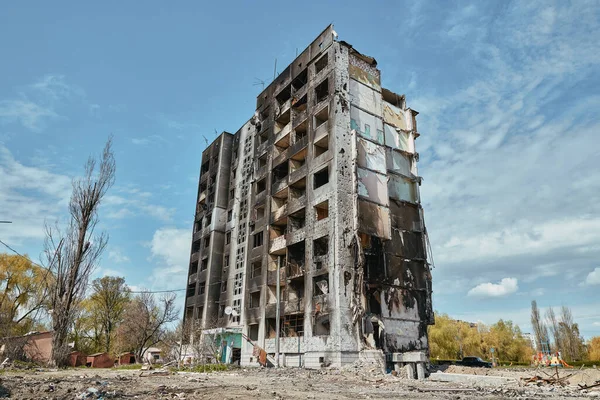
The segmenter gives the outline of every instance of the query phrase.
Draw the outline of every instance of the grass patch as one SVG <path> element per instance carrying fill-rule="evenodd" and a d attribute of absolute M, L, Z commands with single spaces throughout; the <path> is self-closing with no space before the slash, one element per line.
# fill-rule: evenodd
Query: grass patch
<path fill-rule="evenodd" d="M 115 369 L 122 370 L 138 370 L 142 368 L 142 364 L 126 364 L 122 365 L 118 365 L 114 367 Z M 153 368 L 160 368 L 160 366 L 153 366 Z"/>
<path fill-rule="evenodd" d="M 207 372 L 205 373 L 211 372 L 224 371 L 229 370 L 229 366 L 225 364 L 206 364 L 202 365 L 198 365 L 191 367 L 186 367 L 179 369 L 179 371 L 196 372 Z"/>

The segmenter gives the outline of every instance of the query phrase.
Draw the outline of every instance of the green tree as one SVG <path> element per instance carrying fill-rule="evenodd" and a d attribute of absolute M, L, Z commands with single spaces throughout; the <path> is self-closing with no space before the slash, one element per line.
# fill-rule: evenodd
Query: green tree
<path fill-rule="evenodd" d="M 21 335 L 40 327 L 40 313 L 46 304 L 47 287 L 53 276 L 48 271 L 32 263 L 27 257 L 18 255 L 0 254 L 0 337 Z"/>
<path fill-rule="evenodd" d="M 112 349 L 112 341 L 116 329 L 122 322 L 126 307 L 131 299 L 130 291 L 122 277 L 116 277 L 104 276 L 106 277 L 95 279 L 92 283 L 92 292 L 85 304 L 85 306 L 89 314 L 90 321 L 96 330 L 96 332 L 101 331 L 104 343 L 103 350 L 109 353 Z"/>

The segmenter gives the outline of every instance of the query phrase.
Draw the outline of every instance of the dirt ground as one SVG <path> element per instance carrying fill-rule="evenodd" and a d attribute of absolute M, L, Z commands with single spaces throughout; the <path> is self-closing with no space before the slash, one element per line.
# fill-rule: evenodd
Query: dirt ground
<path fill-rule="evenodd" d="M 600 388 L 580 391 L 577 383 L 591 384 L 600 379 L 600 370 L 561 370 L 561 376 L 574 373 L 567 387 L 530 384 L 525 386 L 519 378 L 553 373 L 550 369 L 542 373 L 533 369 L 475 369 L 463 367 L 450 367 L 445 370 L 454 374 L 503 376 L 516 379 L 510 382 L 493 386 L 480 385 L 477 381 L 466 383 L 452 383 L 409 380 L 383 373 L 376 367 L 357 366 L 315 371 L 300 369 L 236 369 L 228 371 L 207 373 L 171 373 L 167 376 L 151 375 L 153 371 L 135 370 L 96 369 L 42 370 L 4 370 L 0 375 L 0 398 L 5 397 L 13 399 L 256 399 L 387 399 L 403 397 L 413 399 L 513 399 L 579 398 L 600 397 Z"/>

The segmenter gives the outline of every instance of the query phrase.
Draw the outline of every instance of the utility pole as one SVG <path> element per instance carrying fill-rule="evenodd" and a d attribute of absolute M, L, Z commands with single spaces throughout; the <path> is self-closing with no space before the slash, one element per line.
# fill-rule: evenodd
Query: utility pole
<path fill-rule="evenodd" d="M 9 224 L 13 222 L 11 221 L 0 221 L 0 223 L 4 223 Z"/>
<path fill-rule="evenodd" d="M 279 361 L 280 355 L 279 357 L 280 349 L 280 299 L 280 276 L 281 260 L 281 256 L 278 256 L 278 260 L 276 282 L 276 330 L 275 345 L 276 349 L 275 352 L 276 368 L 279 368 L 280 364 Z"/>

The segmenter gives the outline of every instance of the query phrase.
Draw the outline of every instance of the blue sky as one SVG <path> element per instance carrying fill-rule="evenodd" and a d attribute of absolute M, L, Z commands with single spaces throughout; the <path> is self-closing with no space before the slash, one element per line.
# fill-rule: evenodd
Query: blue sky
<path fill-rule="evenodd" d="M 299 3 L 265 2 L 119 2 L 5 3 L 0 14 L 0 216 L 15 223 L 0 226 L 0 239 L 37 260 L 43 247 L 43 223 L 65 217 L 71 178 L 81 173 L 87 155 L 99 153 L 108 135 L 113 134 L 118 179 L 101 209 L 101 227 L 110 234 L 110 242 L 97 274 L 123 274 L 131 286 L 158 289 L 184 288 L 201 151 L 222 130 L 234 131 L 253 114 L 258 80 L 271 81 L 275 58 L 280 71 L 331 22 L 341 38 L 379 61 L 384 86 L 406 95 L 409 106 L 418 110 L 421 191 L 434 257 L 434 308 L 458 318 L 489 323 L 501 318 L 514 320 L 529 331 L 529 302 L 535 298 L 541 307 L 569 305 L 585 336 L 600 335 L 600 64 L 600 8 L 597 1 L 396 2 L 305 2 Z"/>

